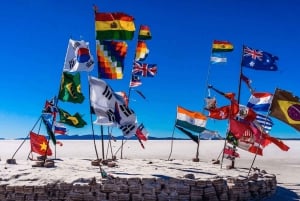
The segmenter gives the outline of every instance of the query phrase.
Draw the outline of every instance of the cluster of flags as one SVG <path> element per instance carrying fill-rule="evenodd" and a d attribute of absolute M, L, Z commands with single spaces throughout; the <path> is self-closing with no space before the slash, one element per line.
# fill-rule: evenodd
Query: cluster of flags
<path fill-rule="evenodd" d="M 96 115 L 96 120 L 92 123 L 101 125 L 118 126 L 126 137 L 137 136 L 139 140 L 147 140 L 148 133 L 143 124 L 138 125 L 137 119 L 135 113 L 128 105 L 128 98 L 125 92 L 114 92 L 102 79 L 123 79 L 124 62 L 127 52 L 127 45 L 126 40 L 133 40 L 135 29 L 134 18 L 128 14 L 120 12 L 112 13 L 104 13 L 95 11 L 96 50 L 97 56 L 98 78 L 89 76 L 91 112 Z M 56 140 L 55 134 L 67 134 L 67 129 L 65 124 L 76 128 L 82 128 L 87 124 L 79 113 L 71 114 L 57 105 L 57 101 L 81 104 L 86 99 L 81 91 L 80 71 L 90 72 L 93 70 L 95 62 L 93 57 L 90 52 L 89 43 L 83 40 L 77 40 L 69 39 L 58 96 L 54 101 L 47 101 L 42 112 L 41 118 L 46 127 L 47 133 L 54 144 L 62 144 Z M 145 41 L 152 38 L 148 26 L 142 25 L 139 30 L 138 43 L 134 60 L 136 68 L 132 75 L 137 77 L 141 76 L 146 77 L 152 77 L 157 73 L 156 65 L 140 63 L 141 61 L 145 60 L 149 52 Z M 31 132 L 30 135 L 32 151 L 42 155 L 51 155 L 52 151 L 45 136 Z M 59 113 L 60 121 L 56 120 Z"/>
<path fill-rule="evenodd" d="M 214 90 L 218 93 L 230 100 L 230 104 L 225 106 L 217 107 L 207 107 L 209 112 L 208 117 L 219 120 L 229 119 L 229 127 L 227 135 L 227 141 L 231 144 L 245 150 L 255 154 L 261 155 L 263 154 L 263 150 L 268 144 L 273 143 L 278 146 L 281 150 L 286 151 L 290 148 L 280 140 L 272 137 L 268 134 L 273 126 L 273 122 L 270 117 L 269 117 L 257 112 L 267 111 L 269 107 L 272 102 L 268 99 L 270 94 L 264 95 L 260 94 L 256 97 L 255 101 L 250 101 L 254 98 L 251 96 L 249 100 L 252 104 L 244 105 L 238 104 L 233 95 L 233 93 L 225 93 L 220 91 L 216 89 L 212 86 L 209 87 Z M 229 159 L 233 159 L 236 157 L 233 155 Z M 231 153 L 234 154 L 236 152 L 228 152 L 227 154 Z M 268 107 L 265 107 L 267 103 Z"/>
<path fill-rule="evenodd" d="M 138 41 L 136 48 L 135 54 L 135 58 L 133 64 L 130 83 L 129 82 L 129 87 L 132 88 L 142 85 L 142 82 L 141 77 L 154 77 L 157 73 L 157 66 L 156 64 L 152 64 L 146 63 L 144 62 L 148 56 L 149 54 L 149 50 L 147 46 L 146 40 L 148 40 L 152 39 L 152 34 L 151 36 L 150 28 L 146 25 L 141 25 L 139 30 Z"/>
<path fill-rule="evenodd" d="M 217 40 L 213 40 L 212 47 L 212 51 L 211 55 L 210 60 L 212 64 L 221 63 L 225 63 L 227 62 L 227 58 L 225 53 L 230 52 L 232 52 L 234 49 L 233 44 L 228 41 Z"/>
<path fill-rule="evenodd" d="M 235 147 L 226 147 L 223 151 L 225 155 L 232 160 L 237 157 L 236 153 L 235 146 L 239 147 L 239 148 L 259 155 L 263 155 L 263 150 L 268 144 L 272 143 L 279 147 L 282 151 L 288 151 L 289 147 L 280 140 L 275 138 L 270 135 L 271 130 L 274 124 L 271 117 L 277 118 L 298 130 L 300 130 L 300 103 L 299 98 L 295 96 L 291 93 L 282 89 L 277 88 L 274 94 L 267 92 L 259 92 L 254 90 L 251 85 L 252 81 L 241 71 L 240 76 L 240 80 L 246 84 L 250 92 L 250 96 L 246 105 L 237 104 L 238 102 L 233 96 L 228 96 L 235 93 L 224 93 L 210 86 L 208 87 L 213 89 L 218 93 L 230 100 L 230 104 L 220 107 L 216 105 L 216 99 L 209 96 L 206 100 L 206 104 L 205 108 L 208 112 L 208 117 L 219 120 L 229 120 L 229 127 L 227 135 L 227 141 Z M 277 65 L 278 57 L 268 52 L 253 48 L 244 45 L 242 51 L 241 70 L 243 67 L 255 70 L 270 71 L 277 71 L 278 69 Z M 222 62 L 226 62 L 226 58 L 215 56 L 216 53 L 233 51 L 233 45 L 226 41 L 214 41 L 213 43 L 211 61 L 215 63 Z"/>
<path fill-rule="evenodd" d="M 96 45 L 98 64 L 98 77 L 102 79 L 123 79 L 124 64 L 124 60 L 127 53 L 127 46 L 126 40 L 132 40 L 134 36 L 135 28 L 134 17 L 131 16 L 125 13 L 119 12 L 112 13 L 112 12 L 105 13 L 103 12 L 98 12 L 95 9 L 95 21 L 96 41 Z"/>

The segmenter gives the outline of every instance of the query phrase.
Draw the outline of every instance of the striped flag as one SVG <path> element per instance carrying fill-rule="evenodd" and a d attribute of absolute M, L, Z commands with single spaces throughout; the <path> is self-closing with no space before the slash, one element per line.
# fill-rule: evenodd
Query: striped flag
<path fill-rule="evenodd" d="M 56 122 L 54 122 L 54 133 L 59 134 L 65 135 L 67 133 L 67 129 L 66 128 L 63 124 Z"/>
<path fill-rule="evenodd" d="M 141 85 L 142 85 L 142 83 L 139 77 L 140 76 L 133 75 L 132 76 L 129 86 L 129 87 L 133 88 L 131 87 L 137 87 Z"/>
<path fill-rule="evenodd" d="M 135 54 L 135 61 L 142 61 L 146 59 L 149 53 L 149 50 L 145 41 L 138 41 L 138 42 Z"/>
<path fill-rule="evenodd" d="M 274 124 L 271 118 L 266 116 L 262 114 L 256 113 L 256 120 L 263 128 L 266 133 L 269 133 L 270 132 L 272 127 Z"/>
<path fill-rule="evenodd" d="M 199 112 L 196 112 L 188 110 L 182 107 L 178 106 L 177 109 L 177 116 L 176 125 L 178 126 L 192 131 L 201 133 L 201 132 L 205 130 L 205 128 L 207 120 L 206 116 Z"/>
<path fill-rule="evenodd" d="M 96 12 L 95 15 L 95 21 L 96 39 L 99 40 L 131 40 L 133 39 L 135 30 L 134 17 L 122 12 L 108 13 Z"/>
<path fill-rule="evenodd" d="M 250 97 L 247 104 L 247 107 L 252 108 L 254 110 L 258 111 L 262 111 L 267 112 L 269 109 L 270 105 L 272 101 L 273 95 L 269 93 L 265 92 L 254 92 Z"/>
<path fill-rule="evenodd" d="M 214 40 L 212 46 L 212 52 L 229 52 L 233 51 L 234 47 L 233 48 L 233 44 L 228 41 L 226 41 Z"/>
<path fill-rule="evenodd" d="M 224 56 L 220 54 L 215 53 L 214 52 L 211 56 L 210 60 L 212 64 L 221 63 L 226 63 L 227 61 L 227 57 Z"/>
<path fill-rule="evenodd" d="M 141 25 L 140 28 L 138 38 L 140 40 L 150 40 L 152 38 L 150 30 L 148 26 L 146 25 Z"/>

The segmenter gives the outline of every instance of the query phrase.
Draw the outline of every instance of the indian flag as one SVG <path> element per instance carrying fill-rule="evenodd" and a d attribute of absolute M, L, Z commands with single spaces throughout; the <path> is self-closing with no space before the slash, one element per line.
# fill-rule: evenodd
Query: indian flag
<path fill-rule="evenodd" d="M 214 40 L 213 43 L 212 48 L 212 52 L 229 52 L 233 51 L 234 47 L 233 49 L 233 44 L 232 44 L 228 41 L 224 41 Z"/>
<path fill-rule="evenodd" d="M 192 131 L 196 132 L 200 132 L 199 133 L 205 130 L 205 128 L 207 120 L 206 116 L 199 112 L 196 112 L 188 110 L 182 107 L 178 106 L 177 109 L 177 116 L 176 125 L 180 127 L 185 128 Z"/>
<path fill-rule="evenodd" d="M 119 12 L 115 13 L 104 13 L 98 12 L 100 13 L 95 13 L 95 19 L 96 39 L 99 40 L 132 40 L 134 36 L 135 29 L 134 18 L 131 16 L 127 14 Z"/>

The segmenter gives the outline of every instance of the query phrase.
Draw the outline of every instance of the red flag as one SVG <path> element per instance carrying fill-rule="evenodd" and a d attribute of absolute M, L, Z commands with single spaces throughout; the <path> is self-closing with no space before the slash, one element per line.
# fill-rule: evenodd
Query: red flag
<path fill-rule="evenodd" d="M 52 151 L 49 146 L 48 142 L 45 136 L 37 134 L 33 132 L 30 132 L 30 139 L 31 147 L 31 151 L 36 153 L 40 155 L 46 155 L 50 156 L 52 155 Z M 47 150 L 47 155 L 46 153 Z"/>
<path fill-rule="evenodd" d="M 227 146 L 224 148 L 224 156 L 229 159 L 234 159 L 232 158 L 240 157 L 240 156 L 236 151 L 235 149 L 234 151 L 234 148 Z"/>
<path fill-rule="evenodd" d="M 139 140 L 147 141 L 148 135 L 148 133 L 143 124 L 140 124 L 137 129 L 136 131 L 136 135 Z"/>
<path fill-rule="evenodd" d="M 223 106 L 223 107 L 211 109 L 207 111 L 209 111 L 209 115 L 208 116 L 212 118 L 220 120 L 227 119 L 229 116 L 230 106 Z"/>

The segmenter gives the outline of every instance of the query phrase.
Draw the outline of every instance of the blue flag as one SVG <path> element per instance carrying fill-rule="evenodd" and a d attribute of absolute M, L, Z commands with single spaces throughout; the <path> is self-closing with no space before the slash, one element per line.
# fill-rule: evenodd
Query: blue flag
<path fill-rule="evenodd" d="M 243 48 L 242 64 L 240 65 L 256 70 L 275 71 L 279 70 L 278 69 L 276 63 L 276 62 L 278 59 L 278 57 L 271 54 L 267 52 L 260 50 L 258 50 L 245 46 Z"/>

